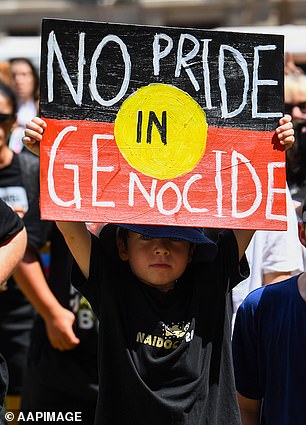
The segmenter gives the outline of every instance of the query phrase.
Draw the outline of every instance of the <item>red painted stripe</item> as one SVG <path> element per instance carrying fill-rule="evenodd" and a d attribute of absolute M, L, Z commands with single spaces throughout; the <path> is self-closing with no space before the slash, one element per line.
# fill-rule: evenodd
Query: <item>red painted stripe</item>
<path fill-rule="evenodd" d="M 280 218 L 286 212 L 284 191 L 285 185 L 285 156 L 281 146 L 273 143 L 273 133 L 229 128 L 209 127 L 206 151 L 202 159 L 192 172 L 172 180 L 172 187 L 168 187 L 169 181 L 157 181 L 155 188 L 153 179 L 138 172 L 127 163 L 120 153 L 114 140 L 98 140 L 98 167 L 114 167 L 112 172 L 100 170 L 94 174 L 97 178 L 97 192 L 96 201 L 101 202 L 113 202 L 116 207 L 93 206 L 93 170 L 92 139 L 94 134 L 113 135 L 113 124 L 87 121 L 75 121 L 46 119 L 47 126 L 41 147 L 41 207 L 42 217 L 46 219 L 112 222 L 131 222 L 233 228 L 283 229 L 287 226 Z M 54 190 L 58 198 L 64 202 L 72 201 L 74 191 L 73 170 L 64 168 L 64 165 L 78 168 L 78 183 L 81 196 L 81 209 L 74 206 L 60 206 L 50 198 L 50 188 L 54 183 Z M 235 216 L 233 205 L 236 198 L 232 193 L 237 172 L 237 213 L 248 212 L 252 206 L 258 194 L 255 185 L 256 178 L 262 194 L 258 207 L 254 212 L 245 217 Z M 133 198 L 129 186 L 131 173 L 137 176 L 147 194 L 147 200 L 136 185 Z M 55 141 L 60 131 L 70 126 L 75 127 L 77 131 L 70 131 L 55 150 Z M 273 194 L 272 212 L 276 218 L 266 217 L 269 194 Z M 52 148 L 54 155 L 53 179 L 48 178 Z M 268 169 L 274 181 L 273 186 L 269 185 Z M 238 157 L 238 166 L 233 166 L 234 157 Z M 179 208 L 175 213 L 167 215 L 175 207 Z M 221 170 L 216 169 L 219 158 Z M 129 199 L 134 201 L 134 206 L 129 205 Z M 148 198 L 154 203 L 153 207 L 149 205 Z M 275 168 L 272 164 L 279 164 L 281 168 Z M 156 206 L 159 199 L 160 205 Z"/>

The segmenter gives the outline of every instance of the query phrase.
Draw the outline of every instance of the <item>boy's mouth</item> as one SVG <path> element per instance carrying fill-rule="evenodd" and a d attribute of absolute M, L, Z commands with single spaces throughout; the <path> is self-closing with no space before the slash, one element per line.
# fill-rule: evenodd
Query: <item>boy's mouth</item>
<path fill-rule="evenodd" d="M 164 269 L 171 268 L 171 266 L 169 264 L 165 263 L 154 263 L 153 265 L 152 263 L 150 267 Z"/>

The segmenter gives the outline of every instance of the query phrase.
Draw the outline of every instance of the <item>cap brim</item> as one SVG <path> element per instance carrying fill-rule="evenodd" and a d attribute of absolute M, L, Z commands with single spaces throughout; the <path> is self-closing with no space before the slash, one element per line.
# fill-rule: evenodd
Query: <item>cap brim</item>
<path fill-rule="evenodd" d="M 200 245 L 202 254 L 205 256 L 206 261 L 211 261 L 215 258 L 218 249 L 216 243 L 207 237 L 202 229 L 194 228 L 190 227 L 174 226 L 149 225 L 127 224 L 118 224 L 119 227 L 147 236 L 151 238 L 175 238 L 187 241 L 192 244 Z"/>

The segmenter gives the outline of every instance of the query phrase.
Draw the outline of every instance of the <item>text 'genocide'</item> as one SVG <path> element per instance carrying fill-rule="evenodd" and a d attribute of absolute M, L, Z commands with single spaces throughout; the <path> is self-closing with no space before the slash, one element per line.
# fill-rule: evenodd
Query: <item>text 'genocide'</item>
<path fill-rule="evenodd" d="M 223 162 L 225 157 L 230 155 L 231 173 L 231 216 L 237 218 L 243 218 L 251 216 L 261 205 L 263 198 L 263 187 L 259 176 L 249 159 L 237 151 L 228 152 L 213 150 L 215 157 L 215 173 L 214 178 L 216 194 L 215 205 L 216 217 L 223 217 Z M 183 208 L 191 213 L 212 213 L 203 205 L 199 208 L 192 205 L 192 193 L 199 182 L 205 180 L 205 175 L 196 173 L 187 176 L 183 188 L 179 188 L 173 180 L 160 185 L 157 179 L 151 179 L 151 186 L 142 184 L 141 176 L 133 172 L 129 172 L 126 191 L 126 201 L 129 207 L 134 207 L 140 195 L 144 198 L 150 208 L 157 208 L 160 214 L 167 216 L 174 215 Z M 72 132 L 77 132 L 78 128 L 74 126 L 66 126 L 58 135 L 51 149 L 48 170 L 48 189 L 50 197 L 56 206 L 69 207 L 73 206 L 77 209 L 82 209 L 82 195 L 80 187 L 80 166 L 76 163 L 62 165 L 65 169 L 73 175 L 73 198 L 67 201 L 60 198 L 57 193 L 54 172 L 57 160 L 57 155 L 61 148 L 61 143 L 65 143 L 65 138 Z M 99 149 L 98 141 L 114 139 L 108 134 L 94 134 L 92 138 L 91 155 L 91 168 L 92 172 L 91 187 L 91 206 L 111 209 L 116 208 L 116 203 L 111 199 L 98 199 L 98 175 L 105 176 L 104 180 L 108 181 L 110 175 L 116 175 L 116 166 L 103 166 L 103 150 Z M 265 213 L 267 219 L 286 221 L 286 216 L 273 214 L 273 201 L 275 193 L 285 195 L 287 189 L 274 187 L 275 180 L 274 175 L 276 169 L 284 168 L 285 162 L 272 162 L 267 164 L 267 186 L 265 190 L 267 194 Z M 254 198 L 251 206 L 246 211 L 238 211 L 239 189 L 239 170 L 242 164 L 245 168 L 242 174 L 248 173 L 254 188 Z M 171 208 L 165 201 L 166 197 L 171 199 Z M 86 185 L 86 191 L 90 187 Z"/>

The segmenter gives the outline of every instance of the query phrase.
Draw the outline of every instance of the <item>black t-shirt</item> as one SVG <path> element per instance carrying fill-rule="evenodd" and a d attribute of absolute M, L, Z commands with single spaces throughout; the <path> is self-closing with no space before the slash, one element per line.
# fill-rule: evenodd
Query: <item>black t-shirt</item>
<path fill-rule="evenodd" d="M 0 245 L 7 241 L 20 231 L 24 226 L 23 222 L 18 216 L 18 215 L 13 212 L 11 208 L 7 206 L 5 202 L 0 199 Z"/>
<path fill-rule="evenodd" d="M 0 199 L 0 245 L 4 243 L 11 238 L 20 231 L 23 227 L 23 223 L 21 219 Z M 8 383 L 8 373 L 6 363 L 2 355 L 0 353 L 0 425 L 6 424 L 4 417 L 4 401 L 7 389 Z"/>
<path fill-rule="evenodd" d="M 31 336 L 31 343 L 29 355 L 30 360 L 39 373 L 41 379 L 48 383 L 49 388 L 60 388 L 62 392 L 86 400 L 96 400 L 98 391 L 97 353 L 98 337 L 98 325 L 97 320 L 89 304 L 84 298 L 70 283 L 70 274 L 72 262 L 72 257 L 62 236 L 54 223 L 50 235 L 50 272 L 48 278 L 49 287 L 62 306 L 72 311 L 75 315 L 74 332 L 80 340 L 80 344 L 72 350 L 62 352 L 52 347 L 47 335 L 45 323 L 39 315 L 35 320 Z M 24 387 L 24 398 L 27 404 L 27 393 L 31 392 L 31 388 Z M 37 385 L 30 380 L 25 383 L 30 386 Z"/>
<path fill-rule="evenodd" d="M 50 223 L 40 219 L 39 198 L 39 158 L 33 154 L 21 152 L 20 154 L 14 154 L 11 163 L 6 167 L 0 169 L 0 198 L 10 205 L 16 205 L 24 207 L 25 213 L 23 221 L 27 230 L 28 240 L 28 246 L 35 250 L 39 250 L 43 246 L 47 239 L 48 232 L 50 231 Z"/>
<path fill-rule="evenodd" d="M 24 183 L 22 179 L 22 174 L 18 156 L 14 154 L 11 164 L 4 168 L 0 169 L 0 198 L 9 205 L 23 207 L 25 212 L 25 217 L 22 221 L 27 222 L 26 218 L 30 208 L 29 201 Z M 29 317 L 28 328 L 32 327 L 33 310 L 24 296 L 17 286 L 13 278 L 9 278 L 7 286 L 7 290 L 0 294 L 0 316 L 1 320 L 0 327 L 5 327 L 4 322 L 12 311 L 16 313 L 19 309 L 25 315 L 24 317 L 26 321 Z M 28 245 L 31 240 L 31 232 L 28 232 Z M 26 227 L 28 231 L 27 224 Z"/>
<path fill-rule="evenodd" d="M 86 370 L 91 370 L 94 378 L 91 383 L 97 383 L 97 365 L 98 325 L 97 320 L 88 302 L 71 284 L 70 279 L 70 275 L 72 264 L 72 256 L 61 233 L 55 224 L 50 238 L 51 244 L 51 256 L 50 273 L 48 278 L 48 282 L 51 290 L 62 305 L 66 308 L 70 310 L 75 314 L 76 318 L 74 326 L 74 331 L 81 342 L 73 352 L 74 356 L 78 359 L 79 364 Z"/>
<path fill-rule="evenodd" d="M 5 409 L 4 405 L 5 399 L 8 383 L 8 373 L 7 366 L 5 360 L 1 354 L 0 355 L 0 425 L 6 425 L 7 423 L 5 419 Z"/>
<path fill-rule="evenodd" d="M 27 231 L 27 236 L 28 248 L 39 258 L 38 250 L 42 247 L 46 240 L 46 236 L 48 223 L 40 220 L 39 203 L 39 159 L 33 155 L 21 153 L 17 155 L 14 153 L 11 163 L 6 167 L 0 169 L 0 197 L 11 206 L 15 205 L 24 208 L 25 214 L 23 218 L 23 222 Z M 7 283 L 7 290 L 0 294 L 0 350 L 6 359 L 8 365 L 10 377 L 9 386 L 9 394 L 20 394 L 22 376 L 24 369 L 26 351 L 29 344 L 29 334 L 33 325 L 34 309 L 18 287 L 12 276 Z"/>
<path fill-rule="evenodd" d="M 99 394 L 96 419 L 96 424 L 154 425 L 158 424 L 177 425 L 239 425 L 240 419 L 236 398 L 231 355 L 230 322 L 227 308 L 228 294 L 232 286 L 245 277 L 239 273 L 239 267 L 237 243 L 232 232 L 224 231 L 219 236 L 217 257 L 211 264 L 198 258 L 191 263 L 172 291 L 165 293 L 142 283 L 132 274 L 128 264 L 120 260 L 114 246 L 115 233 L 106 229 L 100 240 L 93 238 L 89 280 L 85 280 L 75 263 L 71 280 L 89 300 L 100 322 L 99 343 Z"/>

